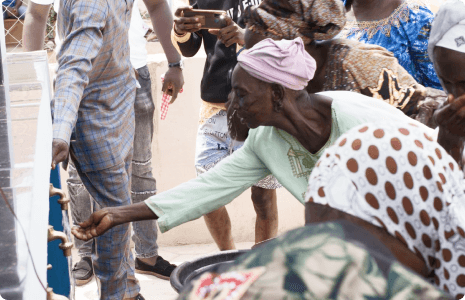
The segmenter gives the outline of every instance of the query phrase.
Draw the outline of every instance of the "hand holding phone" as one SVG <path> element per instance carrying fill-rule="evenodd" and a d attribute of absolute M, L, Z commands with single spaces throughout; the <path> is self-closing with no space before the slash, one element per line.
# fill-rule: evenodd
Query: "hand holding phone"
<path fill-rule="evenodd" d="M 187 7 L 182 7 L 178 8 L 175 12 L 174 28 L 176 33 L 180 35 L 186 34 L 186 33 L 190 32 L 192 33 L 197 31 L 201 29 L 201 24 L 199 19 L 195 17 L 186 17 L 184 16 L 184 12 L 188 11 L 192 11 L 194 9 L 190 6 L 185 6 Z"/>
<path fill-rule="evenodd" d="M 245 30 L 236 24 L 229 16 L 225 16 L 226 26 L 220 29 L 215 29 L 209 30 L 209 34 L 210 33 L 217 36 L 219 41 L 223 43 L 226 47 L 230 47 L 234 44 L 238 44 L 241 46 L 245 44 L 244 40 Z"/>
<path fill-rule="evenodd" d="M 182 7 L 177 9 L 175 13 L 176 18 L 175 23 L 175 29 L 176 33 L 180 34 L 184 34 L 188 32 L 195 32 L 201 29 L 218 29 L 222 28 L 226 26 L 226 12 L 219 10 L 204 10 L 194 9 L 191 7 Z"/>
<path fill-rule="evenodd" d="M 184 17 L 192 17 L 198 19 L 201 25 L 201 29 L 220 29 L 226 26 L 226 12 L 221 10 L 207 10 L 193 9 L 191 10 L 187 10 L 183 11 Z"/>

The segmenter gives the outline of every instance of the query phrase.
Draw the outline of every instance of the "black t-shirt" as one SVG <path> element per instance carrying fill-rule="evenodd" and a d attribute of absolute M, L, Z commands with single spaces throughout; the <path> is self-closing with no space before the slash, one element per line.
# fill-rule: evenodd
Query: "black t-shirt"
<path fill-rule="evenodd" d="M 205 101 L 215 103 L 225 103 L 231 88 L 230 80 L 234 68 L 237 62 L 236 55 L 236 44 L 227 47 L 222 43 L 218 41 L 216 36 L 208 33 L 208 30 L 201 30 L 196 33 L 192 34 L 189 40 L 184 43 L 178 43 L 179 48 L 183 56 L 188 57 L 194 56 L 200 48 L 203 40 L 205 51 L 207 56 L 201 84 L 201 98 Z M 261 0 L 198 0 L 190 4 L 196 9 L 223 10 L 240 26 L 243 28 L 244 26 L 241 16 L 247 7 L 251 5 L 258 5 Z"/>

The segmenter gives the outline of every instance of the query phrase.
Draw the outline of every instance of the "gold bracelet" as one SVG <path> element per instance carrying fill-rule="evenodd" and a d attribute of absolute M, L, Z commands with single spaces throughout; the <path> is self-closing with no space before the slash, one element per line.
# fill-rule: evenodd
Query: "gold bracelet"
<path fill-rule="evenodd" d="M 179 43 L 183 43 L 187 42 L 190 38 L 191 37 L 191 33 L 190 32 L 182 34 L 182 35 L 177 34 L 175 30 L 174 26 L 173 24 L 172 35 L 171 33 L 172 38 L 172 42 L 173 40 Z"/>

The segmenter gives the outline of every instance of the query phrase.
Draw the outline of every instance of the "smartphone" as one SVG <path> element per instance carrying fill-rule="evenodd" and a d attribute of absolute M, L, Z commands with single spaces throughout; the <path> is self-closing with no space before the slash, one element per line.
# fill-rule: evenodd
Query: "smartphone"
<path fill-rule="evenodd" d="M 183 11 L 183 17 L 194 17 L 199 19 L 201 25 L 201 29 L 220 29 L 226 26 L 226 21 L 225 17 L 227 12 L 220 10 L 206 10 L 195 9 Z"/>

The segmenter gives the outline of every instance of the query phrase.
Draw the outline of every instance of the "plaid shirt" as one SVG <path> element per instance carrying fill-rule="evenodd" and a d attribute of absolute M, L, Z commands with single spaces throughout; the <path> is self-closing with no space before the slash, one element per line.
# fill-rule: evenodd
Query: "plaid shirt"
<path fill-rule="evenodd" d="M 69 143 L 83 172 L 102 170 L 120 164 L 132 149 L 134 130 L 134 106 L 136 83 L 129 56 L 128 33 L 133 0 L 61 0 L 58 21 L 58 33 L 65 39 L 57 57 L 59 66 L 57 74 L 54 102 L 54 114 L 53 137 Z"/>

